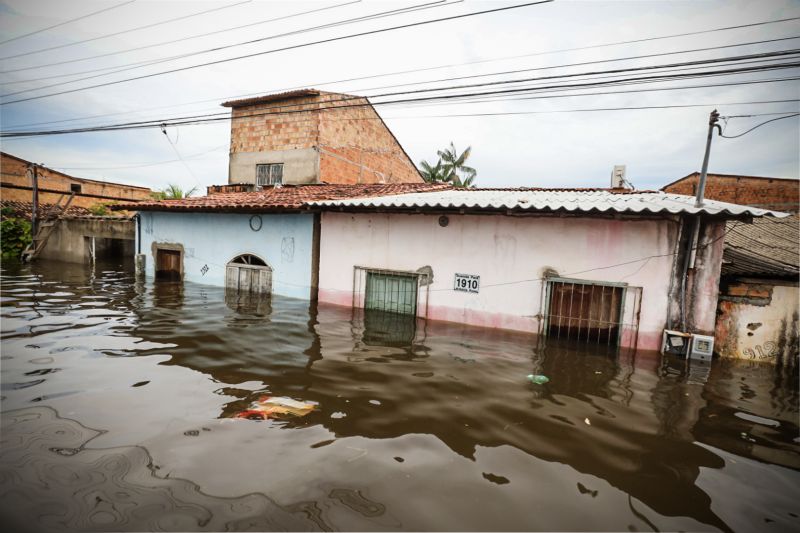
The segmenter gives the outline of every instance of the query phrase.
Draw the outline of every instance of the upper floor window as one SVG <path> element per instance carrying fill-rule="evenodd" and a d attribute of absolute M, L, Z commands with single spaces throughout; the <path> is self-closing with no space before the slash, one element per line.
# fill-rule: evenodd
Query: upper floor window
<path fill-rule="evenodd" d="M 256 164 L 256 184 L 259 186 L 264 186 L 280 184 L 282 183 L 283 169 L 283 163 L 275 163 L 273 164 Z"/>

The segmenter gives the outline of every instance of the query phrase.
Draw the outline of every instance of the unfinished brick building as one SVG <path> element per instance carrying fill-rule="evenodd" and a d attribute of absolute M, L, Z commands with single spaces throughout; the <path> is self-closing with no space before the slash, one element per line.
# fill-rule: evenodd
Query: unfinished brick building
<path fill-rule="evenodd" d="M 719 174 L 708 174 L 704 196 L 709 199 L 774 210 L 789 212 L 798 212 L 800 208 L 800 180 L 795 179 Z M 696 195 L 700 172 L 695 172 L 662 187 L 663 191 L 677 194 Z"/>
<path fill-rule="evenodd" d="M 381 183 L 419 183 L 423 181 L 413 162 L 366 98 L 311 89 L 283 93 L 226 102 L 221 105 L 231 108 L 231 140 L 228 183 L 257 185 L 330 183 L 337 184 Z"/>
<path fill-rule="evenodd" d="M 68 196 L 74 191 L 75 195 L 70 205 L 77 208 L 88 208 L 96 205 L 123 201 L 127 202 L 151 199 L 151 190 L 144 187 L 74 177 L 39 165 L 38 170 L 38 182 L 39 202 L 43 207 L 57 203 L 64 195 Z M 3 203 L 16 202 L 30 205 L 32 201 L 32 183 L 27 171 L 32 162 L 0 151 L 0 187 Z"/>

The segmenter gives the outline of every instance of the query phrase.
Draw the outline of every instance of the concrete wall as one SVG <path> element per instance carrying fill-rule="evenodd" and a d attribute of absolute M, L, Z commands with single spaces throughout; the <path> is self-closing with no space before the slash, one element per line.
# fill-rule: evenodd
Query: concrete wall
<path fill-rule="evenodd" d="M 557 217 L 513 217 L 498 215 L 449 215 L 449 225 L 441 228 L 436 215 L 322 213 L 319 301 L 352 306 L 354 266 L 414 271 L 427 265 L 433 268 L 434 280 L 429 293 L 428 318 L 495 328 L 539 332 L 543 276 L 554 270 L 559 276 L 604 282 L 622 282 L 643 288 L 638 347 L 645 349 L 658 349 L 667 318 L 673 259 L 678 230 L 678 223 L 670 220 L 623 220 Z M 481 287 L 478 294 L 453 291 L 454 273 L 479 275 Z M 632 344 L 633 339 L 623 339 L 623 344 Z"/>
<path fill-rule="evenodd" d="M 175 246 L 183 249 L 183 272 L 185 281 L 217 286 L 225 286 L 225 265 L 236 256 L 247 253 L 259 256 L 273 269 L 272 280 L 274 294 L 291 297 L 309 299 L 311 293 L 312 271 L 313 214 L 261 214 L 262 226 L 259 231 L 253 231 L 250 226 L 251 214 L 145 212 L 141 212 L 141 252 L 146 255 L 146 275 L 152 279 L 155 273 L 154 266 L 153 245 Z"/>
<path fill-rule="evenodd" d="M 70 195 L 70 184 L 81 184 L 81 194 L 75 197 L 71 205 L 86 208 L 102 203 L 107 203 L 115 201 L 133 201 L 150 199 L 151 190 L 147 188 L 108 182 L 73 177 L 50 169 L 40 167 L 38 172 L 39 202 L 43 204 L 55 204 L 63 194 Z M 2 198 L 6 201 L 13 201 L 32 202 L 32 185 L 31 180 L 27 175 L 27 168 L 30 162 L 5 153 L 0 152 L 0 178 L 2 182 Z M 62 205 L 67 199 L 63 198 Z"/>
<path fill-rule="evenodd" d="M 287 184 L 300 184 L 317 183 L 319 174 L 319 152 L 314 148 L 299 148 L 294 150 L 274 151 L 246 152 L 231 153 L 229 161 L 229 183 L 256 183 L 256 164 L 279 163 L 284 163 L 282 183 Z"/>
<path fill-rule="evenodd" d="M 716 352 L 723 357 L 758 360 L 787 365 L 797 365 L 800 339 L 798 329 L 798 322 L 800 315 L 800 290 L 797 283 L 777 281 L 746 279 L 724 284 L 719 300 L 716 330 Z"/>
<path fill-rule="evenodd" d="M 81 218 L 59 219 L 44 248 L 38 257 L 42 259 L 48 259 L 80 263 L 90 260 L 89 245 L 91 237 L 96 238 L 95 249 L 100 253 L 105 251 L 108 244 L 105 240 L 112 239 L 124 241 L 118 249 L 114 250 L 115 254 L 132 258 L 135 235 L 135 225 L 134 220 L 105 217 L 96 217 L 92 218 Z"/>

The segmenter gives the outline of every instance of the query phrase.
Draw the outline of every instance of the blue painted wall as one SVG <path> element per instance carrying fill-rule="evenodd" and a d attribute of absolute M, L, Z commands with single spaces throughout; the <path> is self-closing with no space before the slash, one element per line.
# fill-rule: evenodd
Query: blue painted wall
<path fill-rule="evenodd" d="M 273 294 L 309 300 L 312 271 L 313 214 L 261 214 L 262 226 L 259 231 L 253 231 L 250 226 L 251 214 L 141 212 L 141 253 L 147 255 L 146 273 L 149 278 L 153 278 L 155 273 L 155 261 L 152 250 L 152 243 L 179 244 L 184 247 L 184 281 L 217 286 L 225 286 L 225 264 L 238 255 L 248 253 L 262 257 L 273 270 Z"/>

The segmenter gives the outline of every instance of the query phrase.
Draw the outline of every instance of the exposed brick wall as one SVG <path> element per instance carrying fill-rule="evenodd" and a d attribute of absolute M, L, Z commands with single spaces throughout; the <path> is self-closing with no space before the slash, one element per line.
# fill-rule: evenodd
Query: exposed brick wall
<path fill-rule="evenodd" d="M 319 107 L 318 96 L 307 96 L 283 100 L 273 101 L 265 103 L 232 108 L 231 135 L 230 153 L 288 150 L 318 146 L 318 112 L 314 112 Z M 283 114 L 265 114 L 270 112 L 275 113 L 280 112 Z"/>
<path fill-rule="evenodd" d="M 44 167 L 39 167 L 38 174 L 39 202 L 43 204 L 55 204 L 64 193 L 70 194 L 70 184 L 79 184 L 81 188 L 81 194 L 75 196 L 71 205 L 78 207 L 90 207 L 97 204 L 118 201 L 134 201 L 150 199 L 151 189 L 127 185 L 73 177 Z M 3 201 L 9 201 L 32 202 L 32 182 L 27 173 L 29 162 L 8 154 L 0 152 L 0 177 L 2 196 Z"/>
<path fill-rule="evenodd" d="M 800 180 L 709 174 L 707 178 L 704 197 L 709 199 L 763 208 L 795 212 L 800 211 Z M 695 195 L 699 181 L 699 172 L 690 175 L 664 187 L 664 191 L 678 194 Z"/>
<path fill-rule="evenodd" d="M 322 181 L 342 183 L 390 183 L 423 182 L 415 166 L 372 106 L 344 107 L 336 110 L 337 104 L 327 103 L 335 108 L 321 112 L 319 123 L 320 149 L 320 175 Z M 352 104 L 369 104 L 365 98 L 343 102 L 340 106 L 352 106 Z M 322 102 L 329 102 L 341 96 L 328 93 L 320 96 Z"/>
<path fill-rule="evenodd" d="M 354 106 L 354 104 L 369 104 L 365 98 L 323 92 L 318 95 L 303 96 L 232 107 L 231 154 L 279 151 L 314 148 L 319 151 L 319 172 L 318 181 L 337 184 L 374 183 L 418 183 L 423 181 L 415 166 L 375 111 L 370 105 Z M 327 107 L 335 106 L 339 109 L 320 110 L 320 106 Z M 267 114 L 271 112 L 282 112 L 282 114 Z M 344 99 L 338 105 L 335 101 Z"/>

